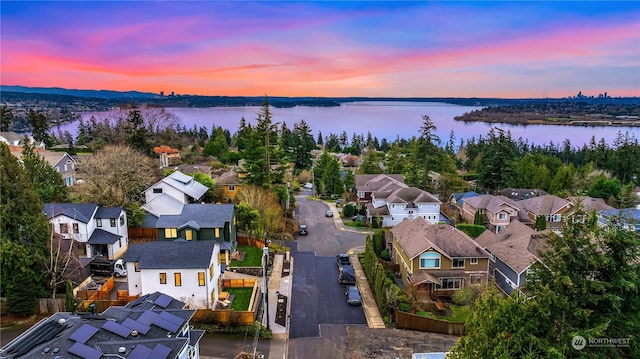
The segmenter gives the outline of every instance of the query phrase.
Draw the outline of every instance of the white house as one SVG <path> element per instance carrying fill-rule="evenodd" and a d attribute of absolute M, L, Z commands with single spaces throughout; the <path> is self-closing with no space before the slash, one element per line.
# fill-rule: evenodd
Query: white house
<path fill-rule="evenodd" d="M 126 252 L 128 244 L 128 236 L 126 212 L 120 207 L 102 207 L 94 203 L 45 203 L 43 212 L 52 225 L 53 231 L 64 239 L 74 241 L 74 245 L 80 258 L 104 257 L 110 259 L 118 259 Z"/>
<path fill-rule="evenodd" d="M 367 216 L 370 220 L 374 217 L 382 218 L 382 227 L 392 227 L 407 219 L 412 219 L 422 217 L 432 224 L 437 224 L 440 220 L 440 200 L 430 193 L 415 187 L 400 187 L 388 192 L 386 191 L 379 191 L 371 193 L 371 202 L 367 204 Z"/>
<path fill-rule="evenodd" d="M 194 309 L 213 308 L 218 300 L 221 277 L 221 267 L 218 260 L 220 249 L 219 245 L 214 241 L 195 241 L 178 240 L 174 241 L 166 241 L 150 242 L 143 244 L 132 244 L 124 257 L 128 270 L 128 285 L 129 295 L 144 295 L 158 291 L 174 297 L 186 303 L 188 307 Z"/>
<path fill-rule="evenodd" d="M 196 203 L 208 191 L 208 187 L 194 180 L 194 178 L 177 171 L 161 180 L 145 190 L 145 203 L 142 208 L 157 217 L 162 214 L 176 214 L 176 212 L 170 211 L 169 213 L 166 211 L 172 209 L 177 210 L 182 210 L 179 204 Z"/>

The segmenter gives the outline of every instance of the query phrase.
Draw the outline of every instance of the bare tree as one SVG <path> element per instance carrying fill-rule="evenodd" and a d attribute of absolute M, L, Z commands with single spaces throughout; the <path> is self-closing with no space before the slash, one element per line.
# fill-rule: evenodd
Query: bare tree
<path fill-rule="evenodd" d="M 48 254 L 44 259 L 43 266 L 47 275 L 49 285 L 52 292 L 52 298 L 56 297 L 58 285 L 62 284 L 81 268 L 80 262 L 74 250 L 74 239 L 70 240 L 63 239 L 62 236 L 54 234 L 54 231 L 52 227 L 50 238 L 48 245 Z"/>
<path fill-rule="evenodd" d="M 284 224 L 284 214 L 275 194 L 259 186 L 246 186 L 241 188 L 236 197 L 238 204 L 243 203 L 258 211 L 260 215 L 255 227 L 255 235 L 261 238 L 266 238 L 274 232 L 281 231 Z"/>

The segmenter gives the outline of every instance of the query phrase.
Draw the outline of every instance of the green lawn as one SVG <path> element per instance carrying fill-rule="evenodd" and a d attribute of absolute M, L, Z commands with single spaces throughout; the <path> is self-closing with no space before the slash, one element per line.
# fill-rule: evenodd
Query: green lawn
<path fill-rule="evenodd" d="M 464 323 L 469 316 L 471 315 L 471 311 L 469 306 L 458 306 L 450 303 L 449 308 L 453 312 L 453 316 L 437 316 L 438 319 L 445 320 L 458 323 Z"/>
<path fill-rule="evenodd" d="M 248 287 L 246 288 L 225 288 L 225 291 L 229 292 L 230 294 L 235 295 L 231 305 L 231 310 L 244 311 L 248 310 L 251 297 L 253 289 L 253 287 Z"/>
<path fill-rule="evenodd" d="M 262 261 L 263 251 L 257 247 L 249 246 L 238 246 L 237 248 L 238 252 L 244 252 L 245 256 L 242 261 L 234 260 L 231 261 L 231 266 L 240 267 L 259 267 L 262 265 Z"/>

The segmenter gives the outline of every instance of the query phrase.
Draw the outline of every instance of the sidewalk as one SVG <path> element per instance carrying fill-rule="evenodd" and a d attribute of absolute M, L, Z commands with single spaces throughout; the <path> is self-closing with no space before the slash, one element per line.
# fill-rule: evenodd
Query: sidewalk
<path fill-rule="evenodd" d="M 269 352 L 269 359 L 283 359 L 287 358 L 288 350 L 289 328 L 289 317 L 291 301 L 291 297 L 293 265 L 294 262 L 293 257 L 289 257 L 290 262 L 289 271 L 283 273 L 283 269 L 285 258 L 285 254 L 275 254 L 272 270 L 272 274 L 269 278 L 267 295 L 268 299 L 268 313 L 269 327 L 272 331 L 273 337 L 271 341 Z M 286 300 L 284 318 L 280 318 L 282 323 L 284 322 L 284 326 L 276 322 L 278 318 L 278 301 L 283 299 L 282 306 Z M 285 296 L 280 299 L 279 295 Z"/>
<path fill-rule="evenodd" d="M 345 226 L 343 221 L 340 215 L 340 209 L 336 206 L 335 202 L 331 202 L 321 201 L 326 204 L 333 213 L 333 220 L 336 228 L 340 230 L 345 231 L 356 233 L 365 234 L 373 234 L 372 230 L 353 228 L 354 227 Z"/>

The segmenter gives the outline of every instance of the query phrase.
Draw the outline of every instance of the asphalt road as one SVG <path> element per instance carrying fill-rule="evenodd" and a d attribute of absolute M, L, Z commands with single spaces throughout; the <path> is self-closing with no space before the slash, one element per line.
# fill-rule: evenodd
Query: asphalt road
<path fill-rule="evenodd" d="M 301 358 L 345 358 L 347 345 L 346 325 L 367 325 L 362 307 L 347 305 L 344 293 L 346 288 L 338 283 L 338 272 L 335 256 L 356 247 L 364 246 L 366 234 L 336 229 L 333 219 L 325 216 L 328 206 L 321 201 L 309 199 L 304 195 L 296 196 L 297 209 L 296 216 L 300 223 L 308 224 L 308 236 L 297 236 L 297 241 L 290 245 L 294 263 L 291 303 L 290 338 L 288 355 L 290 359 Z"/>

